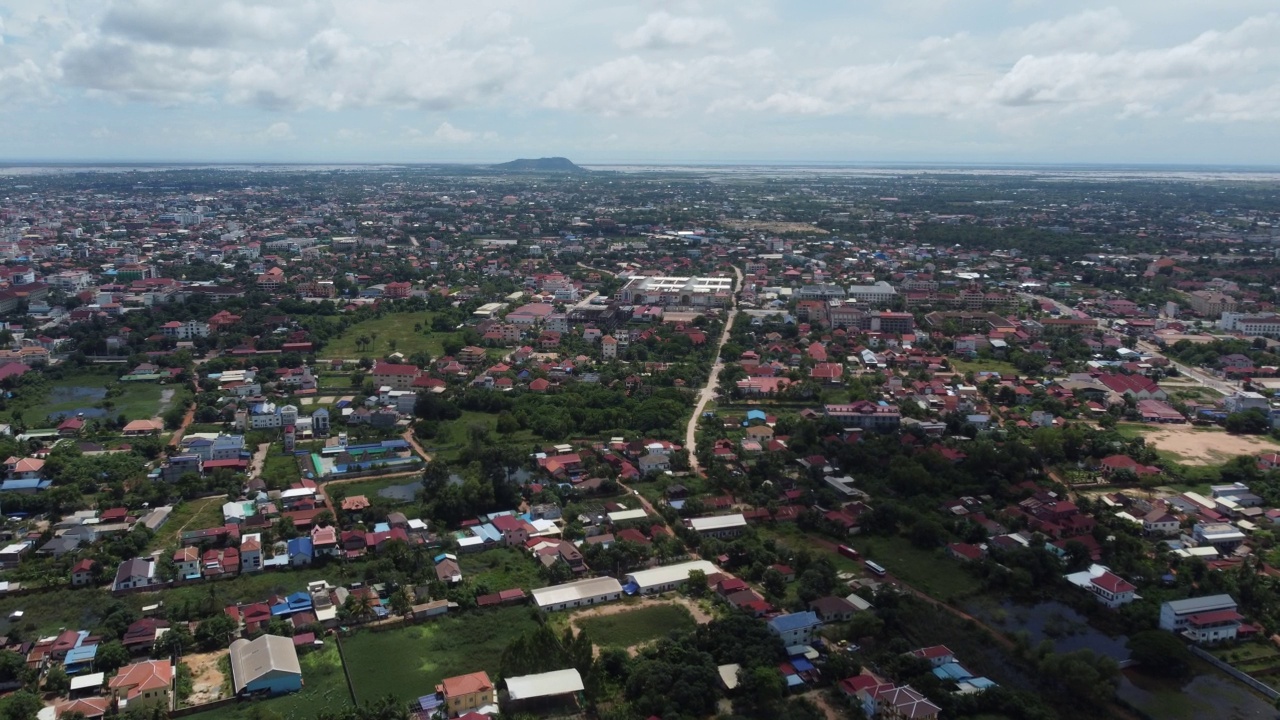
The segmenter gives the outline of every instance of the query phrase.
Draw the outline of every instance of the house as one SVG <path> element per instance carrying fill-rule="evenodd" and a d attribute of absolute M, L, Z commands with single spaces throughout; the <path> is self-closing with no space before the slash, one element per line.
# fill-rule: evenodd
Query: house
<path fill-rule="evenodd" d="M 1136 588 L 1133 584 L 1109 571 L 1105 571 L 1100 575 L 1091 579 L 1091 590 L 1098 601 L 1110 608 L 1117 608 L 1122 605 L 1134 601 Z"/>
<path fill-rule="evenodd" d="M 79 587 L 91 584 L 94 579 L 95 570 L 97 566 L 95 561 L 89 558 L 85 558 L 78 561 L 73 567 L 71 573 L 72 580 L 71 583 L 73 587 Z"/>
<path fill-rule="evenodd" d="M 300 537 L 290 539 L 287 544 L 288 554 L 290 564 L 295 567 L 310 565 L 312 562 L 314 554 L 312 540 L 308 537 Z"/>
<path fill-rule="evenodd" d="M 1181 526 L 1177 517 L 1162 509 L 1154 508 L 1143 517 L 1143 530 L 1145 534 L 1153 536 L 1170 536 L 1178 534 Z"/>
<path fill-rule="evenodd" d="M 231 644 L 229 652 L 234 691 L 236 695 L 275 695 L 302 690 L 302 676 L 295 646 L 290 638 L 272 635 L 263 635 L 253 640 L 237 639 Z"/>
<path fill-rule="evenodd" d="M 133 654 L 145 654 L 151 651 L 157 638 L 162 635 L 160 631 L 171 627 L 168 621 L 148 617 L 140 619 L 129 625 L 121 640 L 122 644 Z"/>
<path fill-rule="evenodd" d="M 162 704 L 167 710 L 170 703 L 170 691 L 174 676 L 173 667 L 168 659 L 142 661 L 123 667 L 109 684 L 116 697 L 121 709 L 144 704 Z"/>
<path fill-rule="evenodd" d="M 639 458 L 637 463 L 639 469 L 642 474 L 647 474 L 655 472 L 663 472 L 669 470 L 671 466 L 669 456 L 663 454 L 653 453 L 649 453 Z"/>
<path fill-rule="evenodd" d="M 491 523 L 495 529 L 502 533 L 503 541 L 510 546 L 523 546 L 529 538 L 530 534 L 536 531 L 531 524 L 520 518 L 510 515 L 501 515 L 494 518 Z"/>
<path fill-rule="evenodd" d="M 113 591 L 117 592 L 148 587 L 158 582 L 155 572 L 155 564 L 154 560 L 139 558 L 123 561 L 119 566 L 112 587 Z"/>
<path fill-rule="evenodd" d="M 951 543 L 946 546 L 946 551 L 949 556 L 955 559 L 966 562 L 981 560 L 986 554 L 982 547 L 967 543 Z"/>
<path fill-rule="evenodd" d="M 858 610 L 852 603 L 843 598 L 831 596 L 814 599 L 809 604 L 809 609 L 815 612 L 824 623 L 849 621 Z"/>
<path fill-rule="evenodd" d="M 954 652 L 945 646 L 939 645 L 917 649 L 910 652 L 911 656 L 927 661 L 931 668 L 936 668 L 956 661 Z"/>
<path fill-rule="evenodd" d="M 495 689 L 487 674 L 482 671 L 464 675 L 446 678 L 437 687 L 437 691 L 443 699 L 447 713 L 451 716 L 460 715 L 465 712 L 479 709 L 495 703 Z"/>
<path fill-rule="evenodd" d="M 197 579 L 201 576 L 200 567 L 201 558 L 199 548 L 192 546 L 180 548 L 173 553 L 172 560 L 176 568 L 176 577 L 180 579 Z"/>
<path fill-rule="evenodd" d="M 780 615 L 772 619 L 768 623 L 769 629 L 779 636 L 784 646 L 802 645 L 809 644 L 813 639 L 823 623 L 814 611 L 803 612 Z"/>

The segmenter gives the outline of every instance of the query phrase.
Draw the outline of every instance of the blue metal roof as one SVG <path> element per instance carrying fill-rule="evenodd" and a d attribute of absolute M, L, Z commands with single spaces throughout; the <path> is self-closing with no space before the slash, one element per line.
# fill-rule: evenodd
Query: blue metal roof
<path fill-rule="evenodd" d="M 960 664 L 955 662 L 951 662 L 938 667 L 933 670 L 933 674 L 940 679 L 960 681 L 972 677 L 972 674 Z"/>
<path fill-rule="evenodd" d="M 798 672 L 806 672 L 814 670 L 815 668 L 811 662 L 804 658 L 794 658 L 789 661 L 793 668 Z"/>
<path fill-rule="evenodd" d="M 801 612 L 778 616 L 768 622 L 769 626 L 776 632 L 781 633 L 813 626 L 822 624 L 815 612 L 811 611 Z"/>

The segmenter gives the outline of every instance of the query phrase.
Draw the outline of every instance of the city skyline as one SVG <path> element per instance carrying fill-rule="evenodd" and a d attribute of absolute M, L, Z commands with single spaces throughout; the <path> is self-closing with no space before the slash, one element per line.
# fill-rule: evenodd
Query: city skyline
<path fill-rule="evenodd" d="M 530 4 L 493 0 L 467 4 L 302 0 L 217 2 L 195 5 L 152 0 L 0 4 L 0 130 L 8 140 L 0 161 L 374 162 L 490 162 L 559 154 L 580 163 L 1063 163 L 1280 165 L 1273 122 L 1280 117 L 1280 52 L 1271 41 L 1280 23 L 1270 4 L 1249 0 L 1220 4 L 1136 1 L 1072 6 L 1022 0 L 971 7 L 945 0 L 791 6 L 775 2 L 645 2 L 606 7 L 567 0 Z"/>

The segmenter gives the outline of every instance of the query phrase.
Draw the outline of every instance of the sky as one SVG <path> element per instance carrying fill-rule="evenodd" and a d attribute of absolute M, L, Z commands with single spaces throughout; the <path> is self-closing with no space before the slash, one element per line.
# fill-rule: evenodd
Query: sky
<path fill-rule="evenodd" d="M 0 161 L 481 162 L 559 155 L 587 164 L 870 162 L 1280 165 L 1280 5 L 1273 0 L 1136 0 L 1102 3 L 1047 0 L 713 0 L 620 2 L 589 0 L 0 0 Z"/>

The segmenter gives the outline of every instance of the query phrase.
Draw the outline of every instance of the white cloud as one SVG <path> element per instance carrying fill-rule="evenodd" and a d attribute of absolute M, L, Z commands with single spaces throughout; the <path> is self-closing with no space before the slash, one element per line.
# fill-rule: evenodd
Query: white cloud
<path fill-rule="evenodd" d="M 1109 7 L 1101 10 L 1086 10 L 1078 14 L 1055 20 L 1041 21 L 1003 33 L 1000 40 L 1016 47 L 1029 49 L 1040 53 L 1091 48 L 1102 49 L 1113 49 L 1131 37 L 1132 25 L 1116 7 Z"/>
<path fill-rule="evenodd" d="M 710 55 L 687 61 L 650 61 L 634 55 L 612 60 L 584 71 L 557 84 L 542 97 L 542 104 L 549 108 L 592 113 L 610 117 L 626 114 L 654 117 L 668 116 L 681 112 L 701 112 L 719 105 L 715 97 L 741 92 L 753 82 L 767 76 L 773 63 L 773 54 L 765 49 L 738 55 Z"/>
<path fill-rule="evenodd" d="M 618 45 L 627 50 L 696 47 L 721 47 L 727 42 L 732 33 L 728 23 L 721 18 L 689 16 L 675 16 L 665 11 L 659 11 L 650 15 L 640 27 L 618 38 Z"/>
<path fill-rule="evenodd" d="M 437 140 L 445 143 L 454 144 L 461 144 L 470 142 L 475 139 L 476 134 L 472 132 L 460 129 L 445 121 L 440 124 L 433 133 L 433 137 Z"/>
<path fill-rule="evenodd" d="M 268 140 L 292 140 L 296 137 L 292 128 L 288 122 L 280 121 L 272 124 L 262 132 L 262 137 Z"/>

